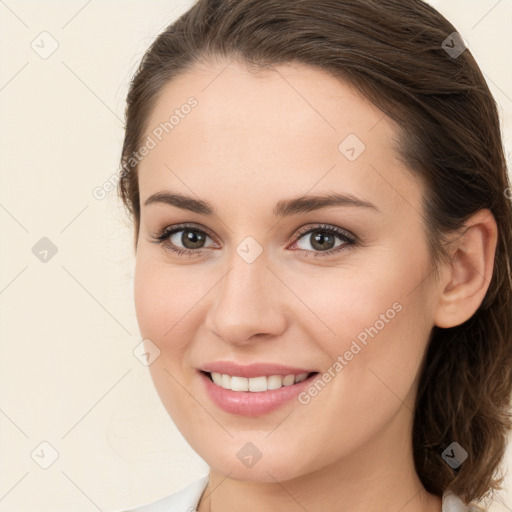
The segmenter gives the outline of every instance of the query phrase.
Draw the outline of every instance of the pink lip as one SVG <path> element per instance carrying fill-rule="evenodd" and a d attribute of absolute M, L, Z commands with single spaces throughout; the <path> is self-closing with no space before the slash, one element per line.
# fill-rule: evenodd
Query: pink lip
<path fill-rule="evenodd" d="M 307 378 L 303 381 L 289 386 L 284 386 L 278 389 L 261 392 L 242 392 L 227 390 L 213 383 L 205 373 L 199 371 L 198 374 L 202 381 L 206 392 L 215 405 L 227 413 L 245 416 L 260 416 L 271 412 L 284 405 L 306 389 L 319 374 L 315 373 Z M 253 376 L 272 375 L 287 375 L 299 373 L 308 373 L 310 372 L 280 366 L 280 368 L 287 368 L 285 372 L 276 371 L 277 366 L 271 365 L 271 370 L 269 365 L 254 365 L 254 366 L 244 368 L 249 369 Z M 223 370 L 218 373 L 226 373 L 231 375 L 244 376 L 237 372 Z M 262 372 L 261 370 L 262 366 L 267 369 Z M 212 368 L 209 364 L 208 368 Z"/>
<path fill-rule="evenodd" d="M 296 375 L 303 373 L 310 373 L 316 370 L 293 367 L 277 364 L 255 363 L 247 365 L 242 365 L 228 361 L 220 361 L 207 364 L 198 369 L 209 373 L 216 372 L 233 376 L 237 376 L 249 378 L 254 377 L 263 376 L 280 375 L 284 376 L 293 374 Z"/>

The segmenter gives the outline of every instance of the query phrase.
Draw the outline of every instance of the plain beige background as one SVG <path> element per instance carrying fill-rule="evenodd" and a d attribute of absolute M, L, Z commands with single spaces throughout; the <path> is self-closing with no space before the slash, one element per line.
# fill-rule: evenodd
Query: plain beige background
<path fill-rule="evenodd" d="M 0 358 L 0 512 L 118 511 L 157 499 L 179 489 L 207 472 L 207 466 L 187 445 L 160 404 L 146 368 L 133 353 L 140 341 L 133 304 L 132 279 L 134 261 L 130 226 L 113 189 L 123 134 L 124 100 L 129 80 L 149 43 L 168 24 L 191 5 L 191 1 L 170 0 L 134 1 L 92 0 L 46 1 L 0 0 L 1 51 L 0 86 L 1 132 L 0 243 L 0 332 L 2 339 Z M 461 32 L 485 74 L 501 110 L 509 161 L 512 155 L 512 69 L 509 51 L 512 46 L 512 0 L 439 0 L 433 3 Z M 494 512 L 512 510 L 512 491 L 491 507 Z M 508 452 L 508 466 L 512 467 L 512 447 Z"/>

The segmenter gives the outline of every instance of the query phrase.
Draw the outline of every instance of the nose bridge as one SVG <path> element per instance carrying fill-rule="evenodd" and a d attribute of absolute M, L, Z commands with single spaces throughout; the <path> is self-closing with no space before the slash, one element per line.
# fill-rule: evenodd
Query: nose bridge
<path fill-rule="evenodd" d="M 228 271 L 215 289 L 214 301 L 207 314 L 207 327 L 226 341 L 232 343 L 245 343 L 255 334 L 277 335 L 285 326 L 284 313 L 277 303 L 279 295 L 275 291 L 276 282 L 275 277 L 267 267 L 268 262 L 262 250 L 258 250 L 253 241 L 246 240 L 239 244 L 229 259 Z"/>

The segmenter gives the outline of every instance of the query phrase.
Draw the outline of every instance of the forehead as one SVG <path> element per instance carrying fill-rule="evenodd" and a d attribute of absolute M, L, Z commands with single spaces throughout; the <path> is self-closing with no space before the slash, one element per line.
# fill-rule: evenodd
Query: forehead
<path fill-rule="evenodd" d="M 139 184 L 142 198 L 167 187 L 211 199 L 213 194 L 221 199 L 236 192 L 241 205 L 255 202 L 255 192 L 261 192 L 260 199 L 271 200 L 305 193 L 314 188 L 316 192 L 336 190 L 370 198 L 384 207 L 396 207 L 400 196 L 404 194 L 419 207 L 421 192 L 419 182 L 400 162 L 395 148 L 397 133 L 395 123 L 350 85 L 339 80 L 322 70 L 299 64 L 287 64 L 264 70 L 256 74 L 234 61 L 218 61 L 200 65 L 178 76 L 162 89 L 147 121 L 143 141 L 151 141 L 152 148 L 139 164 Z"/>

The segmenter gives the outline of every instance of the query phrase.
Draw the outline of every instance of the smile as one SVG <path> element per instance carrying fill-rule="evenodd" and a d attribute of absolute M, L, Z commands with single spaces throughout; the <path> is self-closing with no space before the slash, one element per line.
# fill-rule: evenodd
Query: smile
<path fill-rule="evenodd" d="M 216 385 L 225 389 L 240 392 L 262 392 L 279 389 L 282 387 L 289 386 L 303 381 L 311 374 L 307 373 L 301 373 L 297 375 L 291 374 L 284 376 L 280 375 L 260 376 L 249 378 L 214 372 L 208 373 L 211 379 Z"/>
<path fill-rule="evenodd" d="M 215 362 L 199 368 L 198 374 L 203 384 L 203 388 L 207 396 L 215 406 L 230 414 L 245 416 L 260 416 L 271 412 L 291 402 L 305 389 L 319 376 L 318 372 L 300 368 L 296 368 L 275 364 L 260 364 L 242 365 L 232 362 Z"/>

